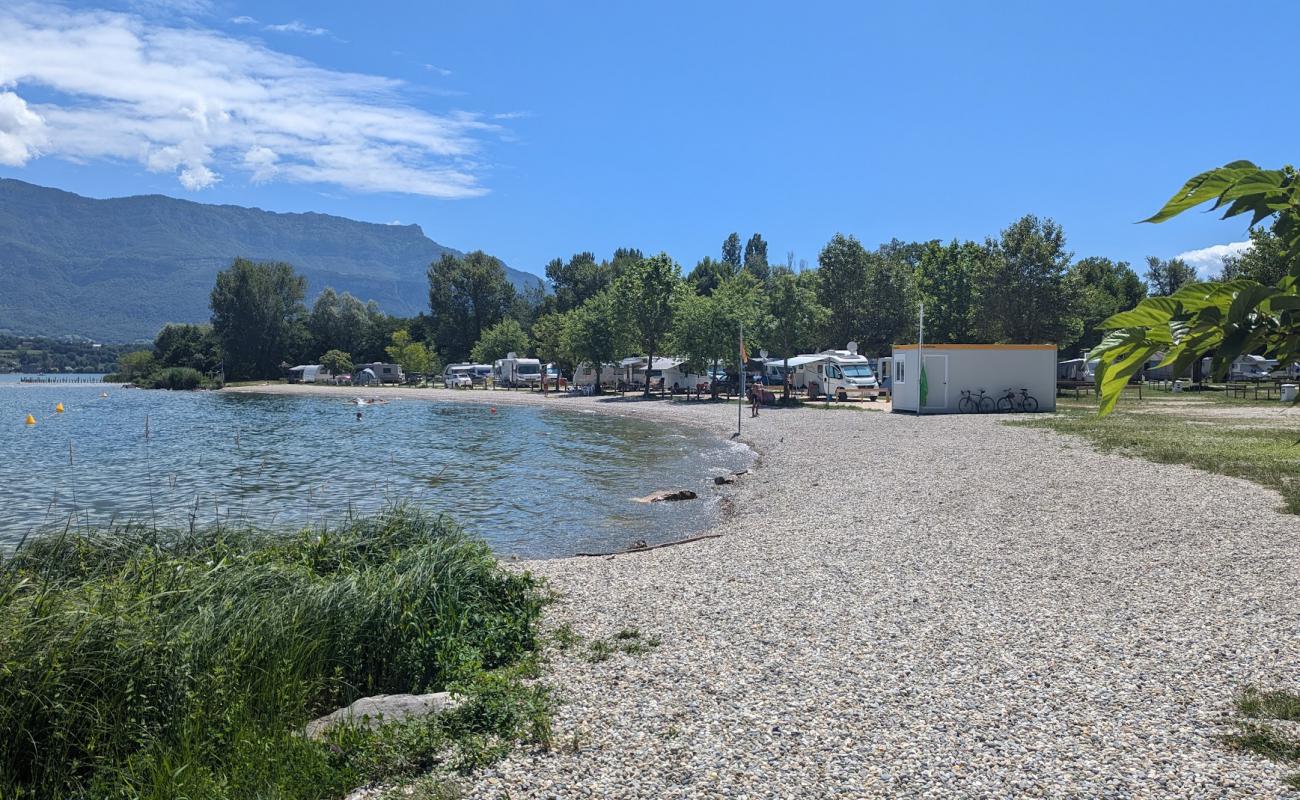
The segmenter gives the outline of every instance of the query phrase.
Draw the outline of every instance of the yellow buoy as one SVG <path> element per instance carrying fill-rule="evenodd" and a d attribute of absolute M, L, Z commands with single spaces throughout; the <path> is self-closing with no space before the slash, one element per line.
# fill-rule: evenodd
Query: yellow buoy
<path fill-rule="evenodd" d="M 62 413 L 64 412 L 64 408 L 62 403 L 61 402 L 57 404 L 55 409 L 56 413 Z"/>
<path fill-rule="evenodd" d="M 36 425 L 36 420 L 33 415 L 29 414 L 26 416 L 25 425 Z"/>

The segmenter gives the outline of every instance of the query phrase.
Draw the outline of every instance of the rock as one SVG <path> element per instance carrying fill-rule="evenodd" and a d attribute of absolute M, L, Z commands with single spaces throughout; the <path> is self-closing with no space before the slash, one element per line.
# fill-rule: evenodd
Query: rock
<path fill-rule="evenodd" d="M 732 476 L 715 476 L 713 480 L 715 485 L 723 485 L 735 483 L 736 479 L 734 475 Z"/>
<path fill-rule="evenodd" d="M 668 501 L 676 501 L 694 499 L 698 496 L 694 491 L 682 489 L 683 490 L 663 490 L 655 492 L 640 498 L 633 498 L 638 502 L 648 503 Z"/>
<path fill-rule="evenodd" d="M 305 733 L 308 738 L 319 740 L 334 726 L 347 722 L 373 730 L 384 723 L 435 715 L 455 708 L 460 702 L 460 698 L 446 691 L 427 694 L 405 694 L 377 695 L 358 699 L 350 705 L 307 723 Z"/>

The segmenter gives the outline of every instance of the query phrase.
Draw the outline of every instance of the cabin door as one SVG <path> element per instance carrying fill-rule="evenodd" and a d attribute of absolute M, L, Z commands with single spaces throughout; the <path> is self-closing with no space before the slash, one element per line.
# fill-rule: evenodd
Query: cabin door
<path fill-rule="evenodd" d="M 948 355 L 927 355 L 923 356 L 927 387 L 927 394 L 922 409 L 941 410 L 948 408 Z"/>

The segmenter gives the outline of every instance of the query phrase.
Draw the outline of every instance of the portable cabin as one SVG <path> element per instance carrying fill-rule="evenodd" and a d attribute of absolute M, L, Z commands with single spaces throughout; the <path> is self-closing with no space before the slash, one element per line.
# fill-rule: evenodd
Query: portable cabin
<path fill-rule="evenodd" d="M 322 365 L 300 365 L 291 368 L 288 372 L 288 383 L 322 383 L 329 382 L 333 375 Z"/>
<path fill-rule="evenodd" d="M 399 384 L 405 381 L 405 377 L 400 365 L 380 362 L 355 365 L 354 374 L 354 383 L 361 385 L 373 383 L 384 384 Z"/>
<path fill-rule="evenodd" d="M 963 390 L 977 397 L 981 388 L 996 401 L 1010 389 L 1025 389 L 1037 402 L 1039 411 L 1055 411 L 1057 352 L 1056 345 L 1020 344 L 949 344 L 924 346 L 924 366 L 927 388 L 924 404 L 920 399 L 921 351 L 917 344 L 903 345 L 895 344 L 892 357 L 892 394 L 894 411 L 906 411 L 937 414 L 958 412 Z"/>

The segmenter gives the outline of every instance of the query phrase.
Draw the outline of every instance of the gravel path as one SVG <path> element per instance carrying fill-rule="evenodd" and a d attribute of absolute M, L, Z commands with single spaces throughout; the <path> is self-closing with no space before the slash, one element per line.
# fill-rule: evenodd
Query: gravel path
<path fill-rule="evenodd" d="M 469 796 L 486 798 L 1123 797 L 1283 797 L 1285 770 L 1257 756 L 1230 751 L 1216 739 L 1243 684 L 1300 684 L 1297 518 L 1277 513 L 1279 496 L 1245 481 L 1098 453 L 1082 442 L 1045 431 L 1001 425 L 996 418 L 773 410 L 746 422 L 746 437 L 764 457 L 731 493 L 738 512 L 715 530 L 723 537 L 634 555 L 527 563 L 566 595 L 549 617 L 591 638 L 632 626 L 663 641 L 653 652 L 591 664 L 575 654 L 556 656 L 548 677 L 560 696 L 552 752 L 521 752 L 477 777 Z M 565 399 L 561 401 L 734 431 L 735 408 Z"/>

